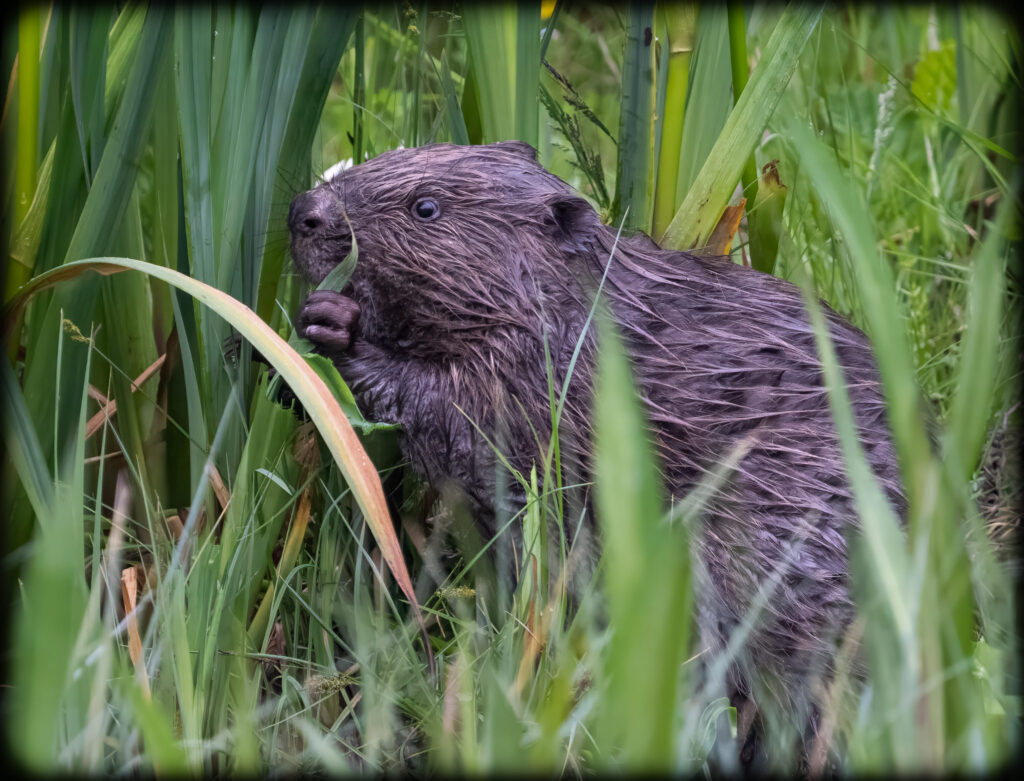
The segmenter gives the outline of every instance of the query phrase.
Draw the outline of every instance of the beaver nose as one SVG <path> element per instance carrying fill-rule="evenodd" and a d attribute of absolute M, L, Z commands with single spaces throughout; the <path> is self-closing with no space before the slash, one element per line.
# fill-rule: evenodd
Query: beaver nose
<path fill-rule="evenodd" d="M 333 223 L 337 207 L 337 202 L 333 194 L 326 188 L 317 188 L 301 194 L 294 198 L 290 206 L 288 218 L 288 226 L 293 235 L 311 236 L 327 232 Z"/>

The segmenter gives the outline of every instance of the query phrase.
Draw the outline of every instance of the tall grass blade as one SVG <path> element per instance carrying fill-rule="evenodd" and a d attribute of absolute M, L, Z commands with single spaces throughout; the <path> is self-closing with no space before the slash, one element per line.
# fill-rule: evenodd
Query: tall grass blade
<path fill-rule="evenodd" d="M 690 3 L 663 2 L 658 4 L 656 14 L 663 19 L 660 28 L 666 31 L 667 37 L 662 46 L 662 57 L 666 59 L 667 74 L 665 80 L 660 137 L 657 146 L 657 171 L 651 235 L 662 236 L 679 204 L 676 195 L 679 172 L 686 103 L 689 97 L 688 84 L 694 38 L 696 15 L 693 7 Z"/>
<path fill-rule="evenodd" d="M 96 174 L 66 254 L 67 261 L 103 253 L 109 246 L 110 239 L 125 214 L 145 142 L 152 109 L 158 71 L 165 66 L 164 57 L 169 55 L 171 20 L 167 9 L 152 6 L 147 13 L 131 75 L 97 169 Z"/>
<path fill-rule="evenodd" d="M 851 569 L 855 594 L 861 615 L 865 617 L 866 654 L 871 674 L 871 698 L 868 702 L 877 718 L 886 720 L 867 735 L 862 735 L 851 749 L 854 766 L 863 761 L 862 771 L 878 770 L 883 767 L 911 768 L 917 753 L 918 733 L 914 721 L 901 707 L 908 688 L 913 688 L 919 675 L 918 659 L 921 652 L 920 641 L 915 631 L 912 570 L 900 533 L 898 519 L 873 477 L 858 437 L 849 396 L 820 306 L 810 285 L 804 281 L 804 296 L 813 328 L 848 478 L 862 525 L 861 533 L 849 540 Z"/>
<path fill-rule="evenodd" d="M 999 344 L 1006 281 L 1005 248 L 1012 204 L 1004 201 L 997 219 L 990 227 L 990 233 L 972 263 L 973 277 L 970 286 L 970 309 L 958 372 L 958 382 L 951 404 L 946 441 L 943 448 L 943 461 L 954 466 L 955 475 L 962 480 L 969 480 L 976 469 L 988 431 L 993 410 L 999 353 L 993 346 Z"/>
<path fill-rule="evenodd" d="M 10 364 L 4 361 L 0 369 L 3 395 L 3 436 L 5 449 L 26 492 L 34 512 L 44 528 L 49 525 L 55 503 L 52 481 L 41 446 L 32 427 L 23 395 Z"/>
<path fill-rule="evenodd" d="M 107 9 L 72 9 L 69 14 L 70 32 L 70 90 L 75 116 L 79 144 L 86 176 L 87 185 L 91 185 L 99 164 L 104 147 L 104 102 L 108 36 L 111 20 L 111 10 Z"/>
<path fill-rule="evenodd" d="M 679 161 L 671 213 L 663 218 L 664 226 L 661 233 L 653 234 L 660 240 L 713 148 L 729 115 L 731 106 L 726 98 L 730 89 L 729 68 L 729 43 L 726 10 L 720 4 L 706 3 L 695 8 L 693 50 L 688 69 L 685 114 L 691 120 L 683 125 L 680 143 Z M 666 181 L 666 198 L 669 186 Z"/>
<path fill-rule="evenodd" d="M 778 161 L 772 160 L 763 166 L 761 179 L 754 204 L 748 213 L 748 226 L 751 266 L 756 269 L 770 275 L 774 271 L 781 236 L 784 230 L 783 215 L 788 189 L 782 182 L 778 170 Z"/>
<path fill-rule="evenodd" d="M 8 265 L 9 273 L 7 279 L 9 290 L 6 290 L 5 301 L 31 276 L 31 271 L 34 267 L 42 234 L 42 226 L 45 215 L 53 168 L 55 145 L 51 145 L 40 167 L 38 185 L 30 207 L 18 227 L 11 244 L 10 257 L 14 265 L 19 265 L 28 272 L 27 274 Z"/>
<path fill-rule="evenodd" d="M 515 81 L 515 137 L 537 148 L 539 133 L 539 107 L 538 94 L 541 58 L 541 23 L 540 4 L 536 2 L 518 2 L 515 7 L 516 18 Z"/>
<path fill-rule="evenodd" d="M 52 502 L 47 520 L 37 528 L 32 544 L 32 555 L 25 570 L 14 626 L 13 675 L 21 684 L 12 691 L 10 744 L 20 762 L 34 771 L 45 771 L 53 767 L 61 733 L 74 720 L 65 718 L 64 703 L 73 698 L 71 665 L 86 603 L 84 561 L 80 545 L 68 545 L 68 540 L 81 539 L 83 526 L 82 471 L 85 414 L 87 395 L 82 386 L 77 419 L 77 443 L 68 450 L 64 473 L 55 473 L 57 479 L 48 492 Z M 23 412 L 9 367 L 4 367 L 5 412 Z M 32 456 L 30 464 L 34 481 L 43 479 L 38 459 Z M 20 450 L 28 455 L 37 449 L 30 439 L 20 442 Z"/>
<path fill-rule="evenodd" d="M 876 352 L 909 506 L 909 551 L 914 559 L 885 568 L 910 579 L 907 593 L 918 595 L 916 609 L 894 612 L 913 617 L 913 631 L 906 628 L 907 618 L 898 621 L 895 636 L 902 638 L 902 652 L 893 657 L 891 648 L 881 648 L 894 633 L 881 630 L 872 657 L 876 688 L 880 693 L 875 712 L 891 727 L 893 718 L 916 723 L 916 740 L 894 738 L 886 754 L 896 767 L 908 769 L 923 758 L 927 767 L 955 769 L 978 767 L 979 756 L 969 748 L 974 740 L 999 754 L 999 738 L 985 734 L 982 693 L 970 667 L 974 642 L 974 594 L 971 580 L 972 566 L 963 545 L 950 543 L 965 536 L 963 495 L 948 481 L 926 438 L 919 393 L 915 381 L 905 329 L 895 297 L 891 271 L 878 253 L 871 224 L 856 194 L 810 129 L 792 120 L 786 130 L 793 154 L 800 159 L 823 202 L 855 268 L 854 276 L 871 333 L 878 335 Z M 847 464 L 867 539 L 879 518 L 878 489 L 858 477 L 858 459 L 847 454 Z M 866 576 L 865 585 L 873 583 L 892 605 L 898 605 L 900 584 Z M 841 431 L 853 424 L 848 403 L 839 394 L 833 410 Z M 872 551 L 872 563 L 862 560 L 863 574 L 884 550 L 896 544 L 888 530 Z M 916 688 L 931 680 L 941 681 L 941 686 Z M 874 495 L 871 506 L 860 505 L 864 498 Z M 851 428 L 844 439 L 856 439 Z M 865 636 L 876 634 L 869 624 Z M 882 525 L 895 528 L 892 520 Z"/>
<path fill-rule="evenodd" d="M 793 158 L 805 166 L 823 203 L 829 207 L 829 217 L 843 240 L 846 252 L 859 273 L 855 275 L 860 299 L 871 334 L 885 347 L 876 352 L 896 447 L 908 492 L 912 496 L 921 496 L 925 492 L 923 470 L 925 462 L 919 455 L 930 451 L 921 415 L 920 394 L 914 375 L 906 331 L 894 293 L 895 286 L 891 270 L 883 261 L 873 240 L 874 232 L 866 209 L 853 207 L 863 201 L 825 153 L 808 129 L 791 119 L 786 125 L 794 140 L 788 141 Z"/>
<path fill-rule="evenodd" d="M 440 60 L 439 78 L 441 89 L 441 94 L 444 106 L 443 113 L 447 120 L 451 141 L 456 144 L 463 145 L 469 145 L 470 141 L 465 119 L 449 66 L 445 52 L 442 52 Z"/>
<path fill-rule="evenodd" d="M 41 21 L 39 8 L 24 8 L 17 22 L 15 60 L 11 63 L 11 78 L 4 95 L 3 119 L 0 123 L 0 153 L 5 174 L 2 178 L 2 199 L 4 217 L 0 222 L 0 237 L 8 242 L 10 253 L 0 268 L 4 269 L 3 296 L 5 301 L 31 276 L 38 239 L 38 223 L 42 218 L 40 203 L 44 203 L 48 181 L 36 182 L 45 175 L 37 169 L 43 123 L 39 115 L 45 96 L 47 60 L 52 60 L 56 36 L 52 25 L 42 52 L 44 63 L 40 68 Z M 17 89 L 17 125 L 12 131 L 8 110 L 14 89 Z M 13 362 L 17 354 L 18 345 L 10 344 L 6 351 Z M 5 41 L 5 65 L 7 53 L 15 47 Z M 48 154 L 47 159 L 52 165 L 52 155 Z M 21 76 L 16 75 L 20 67 Z"/>
<path fill-rule="evenodd" d="M 624 214 L 627 229 L 649 231 L 652 209 L 654 82 L 653 44 L 654 11 L 652 3 L 636 3 L 629 6 L 627 17 L 626 49 L 624 62 L 618 140 L 616 191 L 612 209 L 612 221 L 617 223 Z"/>
<path fill-rule="evenodd" d="M 664 495 L 645 422 L 622 344 L 605 312 L 598 319 L 599 353 L 595 393 L 595 501 L 604 543 L 605 592 L 612 632 L 605 670 L 607 692 L 600 726 L 608 747 L 621 747 L 621 767 L 637 772 L 672 767 L 677 696 L 682 662 L 687 658 L 692 596 L 684 528 L 664 523 Z M 658 573 L 659 587 L 651 588 L 650 573 Z"/>
<path fill-rule="evenodd" d="M 38 143 L 40 74 L 39 61 L 41 38 L 40 9 L 33 6 L 22 9 L 18 19 L 18 113 L 13 223 L 16 227 L 22 223 L 34 198 L 39 161 L 39 147 Z M 30 277 L 31 270 L 16 263 L 8 266 L 8 276 L 5 282 L 5 299 Z"/>
<path fill-rule="evenodd" d="M 363 162 L 366 158 L 366 152 L 364 138 L 364 107 L 366 103 L 365 52 L 365 20 L 361 15 L 355 22 L 354 50 L 353 130 L 353 161 L 357 164 Z"/>
<path fill-rule="evenodd" d="M 274 187 L 284 151 L 283 144 L 292 117 L 295 117 L 295 103 L 308 56 L 319 56 L 321 52 L 310 48 L 311 37 L 316 18 L 312 10 L 292 13 L 286 20 L 286 28 L 273 78 L 272 90 L 267 94 L 268 113 L 262 123 L 254 168 L 253 192 L 245 222 L 244 233 L 247 239 L 243 248 L 243 290 L 246 300 L 255 305 L 257 284 L 260 280 L 264 255 L 264 245 L 255 239 L 266 234 L 268 221 L 274 200 Z M 314 94 L 323 91 L 320 84 L 311 86 Z M 308 107 L 302 104 L 300 111 L 306 111 Z M 312 124 L 307 115 L 306 124 Z"/>
<path fill-rule="evenodd" d="M 62 174 L 51 182 L 36 267 L 45 269 L 90 251 L 107 251 L 118 237 L 117 229 L 126 214 L 150 120 L 156 71 L 164 64 L 169 20 L 163 8 L 149 10 L 140 35 L 140 54 L 131 63 L 131 72 L 126 74 L 125 97 L 117 106 L 95 179 L 86 196 L 84 170 L 70 98 L 65 101 L 53 161 L 54 168 Z M 88 328 L 99 293 L 99 281 L 91 278 L 72 290 L 61 290 L 37 300 L 26 343 L 25 387 L 56 388 L 55 375 L 58 357 L 56 339 L 61 316 L 82 328 Z M 77 406 L 74 394 L 57 395 L 48 393 L 29 396 L 29 411 L 45 453 L 60 450 L 72 435 Z M 85 351 L 75 348 L 67 350 L 61 370 L 67 383 L 77 387 L 85 367 Z"/>
<path fill-rule="evenodd" d="M 356 18 L 354 7 L 323 6 L 318 10 L 306 48 L 302 73 L 298 81 L 284 138 L 281 142 L 278 170 L 271 175 L 275 185 L 267 227 L 269 237 L 285 223 L 290 197 L 282 197 L 282 192 L 292 195 L 311 184 L 310 176 L 312 172 L 311 150 L 317 126 L 313 119 L 320 116 L 340 60 L 347 47 Z M 285 241 L 274 242 L 267 240 L 260 273 L 256 311 L 268 322 L 275 313 L 274 298 L 280 284 L 286 253 Z"/>
<path fill-rule="evenodd" d="M 821 16 L 822 6 L 788 6 L 779 20 L 745 89 L 728 118 L 721 134 L 665 233 L 662 242 L 665 246 L 681 249 L 703 245 L 711 234 L 734 189 L 744 165 L 760 139 L 765 126 L 774 111 L 791 76 L 806 42 Z"/>
<path fill-rule="evenodd" d="M 517 75 L 515 67 L 516 57 L 517 6 L 509 1 L 490 4 L 469 4 L 463 8 L 463 21 L 470 58 L 470 73 L 467 77 L 467 89 L 471 86 L 475 87 L 474 95 L 481 119 L 483 143 L 488 143 L 516 138 L 516 115 L 509 108 L 515 106 Z M 465 123 L 470 126 L 469 117 Z"/>
<path fill-rule="evenodd" d="M 747 61 L 747 36 L 743 5 L 733 0 L 727 3 L 727 10 L 733 101 L 737 102 L 747 84 L 749 76 L 749 69 Z M 742 171 L 741 182 L 744 196 L 751 204 L 755 201 L 758 187 L 756 162 L 752 151 Z"/>

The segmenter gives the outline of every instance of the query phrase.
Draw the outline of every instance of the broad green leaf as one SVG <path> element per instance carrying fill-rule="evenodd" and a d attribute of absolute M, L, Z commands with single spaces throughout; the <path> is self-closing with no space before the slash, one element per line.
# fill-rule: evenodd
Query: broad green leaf
<path fill-rule="evenodd" d="M 18 18 L 19 71 L 18 76 L 18 127 L 15 181 L 15 199 L 14 222 L 19 225 L 24 218 L 35 193 L 37 171 L 39 163 L 38 133 L 40 77 L 39 58 L 41 47 L 41 26 L 40 9 L 34 6 L 22 8 Z"/>
<path fill-rule="evenodd" d="M 12 269 L 6 281 L 5 298 L 9 298 L 20 285 L 29 278 L 34 267 L 42 231 L 42 227 L 51 181 L 55 144 L 53 144 L 48 151 L 40 168 L 37 188 L 31 204 L 14 237 L 10 254 L 11 259 L 23 269 L 19 271 Z"/>
<path fill-rule="evenodd" d="M 70 30 L 70 90 L 75 116 L 79 145 L 88 184 L 95 177 L 104 147 L 104 101 L 107 54 L 106 49 L 111 19 L 111 8 L 72 9 L 69 16 Z"/>
<path fill-rule="evenodd" d="M 116 19 L 109 34 L 107 68 L 104 103 L 109 116 L 119 101 L 125 87 L 126 71 L 133 65 L 137 49 L 141 41 L 141 33 L 147 14 L 147 7 L 138 3 L 125 6 Z"/>
<path fill-rule="evenodd" d="M 151 425 L 156 413 L 155 401 L 159 378 L 158 374 L 151 377 L 133 391 L 133 381 L 157 360 L 158 354 L 153 331 L 153 309 L 148 278 L 143 275 L 120 275 L 101 280 L 100 291 L 101 318 L 103 322 L 119 324 L 117 328 L 101 328 L 96 338 L 101 351 L 116 369 L 110 373 L 112 396 L 116 401 L 120 443 L 129 461 L 135 465 L 143 483 L 148 483 L 150 469 L 155 461 L 146 447 Z M 144 256 L 137 189 L 130 198 L 125 218 L 111 244 L 112 248 L 131 257 Z"/>

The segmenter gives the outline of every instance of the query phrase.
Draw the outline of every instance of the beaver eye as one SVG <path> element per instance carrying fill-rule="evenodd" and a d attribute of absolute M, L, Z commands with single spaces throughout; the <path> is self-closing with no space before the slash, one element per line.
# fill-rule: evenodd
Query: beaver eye
<path fill-rule="evenodd" d="M 412 214 L 421 221 L 428 222 L 433 220 L 440 216 L 440 207 L 437 201 L 433 198 L 425 197 L 417 200 L 412 207 Z"/>

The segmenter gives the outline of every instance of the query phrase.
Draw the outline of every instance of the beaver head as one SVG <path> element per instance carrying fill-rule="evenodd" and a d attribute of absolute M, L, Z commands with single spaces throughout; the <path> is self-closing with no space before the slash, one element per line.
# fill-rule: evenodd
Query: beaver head
<path fill-rule="evenodd" d="M 537 162 L 535 149 L 521 142 L 509 141 L 474 148 L 445 144 L 391 151 L 339 174 L 294 199 L 289 214 L 293 258 L 302 276 L 317 284 L 349 253 L 355 235 L 359 261 L 346 291 L 362 308 L 361 329 L 365 339 L 385 345 L 424 344 L 443 334 L 446 339 L 474 339 L 502 324 L 522 323 L 522 315 L 536 303 L 537 276 L 562 273 L 567 259 L 586 253 L 604 227 L 588 202 Z"/>

